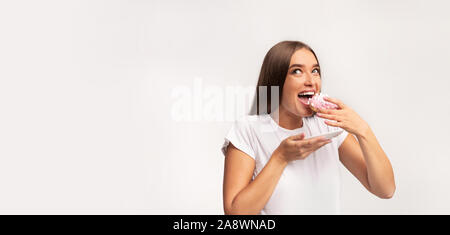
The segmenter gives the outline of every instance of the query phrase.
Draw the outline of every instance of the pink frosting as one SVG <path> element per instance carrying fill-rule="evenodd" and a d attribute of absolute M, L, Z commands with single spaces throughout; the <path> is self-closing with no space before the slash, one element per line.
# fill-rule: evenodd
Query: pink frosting
<path fill-rule="evenodd" d="M 314 95 L 313 97 L 309 99 L 309 103 L 312 107 L 320 109 L 337 109 L 338 107 L 337 105 L 330 102 L 325 101 L 324 98 L 325 96 L 329 97 L 328 96 L 321 93 Z"/>

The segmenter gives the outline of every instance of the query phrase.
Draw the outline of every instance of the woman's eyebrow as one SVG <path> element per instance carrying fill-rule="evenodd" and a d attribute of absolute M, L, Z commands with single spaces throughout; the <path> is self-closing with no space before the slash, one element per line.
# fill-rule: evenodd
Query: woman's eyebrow
<path fill-rule="evenodd" d="M 306 66 L 303 64 L 292 64 L 289 68 L 289 69 L 293 67 L 301 67 L 302 68 Z M 311 67 L 319 67 L 319 65 L 317 64 L 315 64 Z"/>

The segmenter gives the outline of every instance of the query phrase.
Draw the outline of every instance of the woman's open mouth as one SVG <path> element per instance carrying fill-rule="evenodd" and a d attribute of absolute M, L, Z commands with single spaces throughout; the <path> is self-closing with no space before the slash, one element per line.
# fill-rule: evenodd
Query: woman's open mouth
<path fill-rule="evenodd" d="M 308 91 L 306 92 L 302 92 L 298 94 L 298 97 L 301 103 L 304 104 L 304 105 L 309 107 L 309 99 L 314 96 L 314 92 L 312 91 Z"/>

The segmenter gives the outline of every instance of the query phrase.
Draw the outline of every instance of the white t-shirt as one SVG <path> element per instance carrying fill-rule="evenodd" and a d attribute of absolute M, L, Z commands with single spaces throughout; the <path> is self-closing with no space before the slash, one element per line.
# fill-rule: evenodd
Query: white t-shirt
<path fill-rule="evenodd" d="M 260 214 L 338 214 L 340 211 L 340 188 L 339 159 L 338 148 L 345 139 L 348 134 L 345 130 L 343 133 L 332 139 L 332 142 L 324 146 L 312 153 L 305 159 L 292 161 L 286 166 L 272 195 Z M 341 130 L 341 128 L 333 127 L 326 125 L 323 119 L 315 115 L 311 117 L 307 117 L 303 118 L 303 126 L 297 129 L 291 130 L 280 127 L 272 118 L 269 114 L 263 115 L 248 115 L 236 121 L 232 126 L 226 137 L 222 149 L 225 156 L 227 147 L 230 142 L 237 148 L 245 153 L 254 159 L 256 164 L 253 174 L 253 179 L 258 175 L 270 158 L 273 152 L 285 138 L 304 132 L 306 138 L 315 135 L 332 131 Z"/>

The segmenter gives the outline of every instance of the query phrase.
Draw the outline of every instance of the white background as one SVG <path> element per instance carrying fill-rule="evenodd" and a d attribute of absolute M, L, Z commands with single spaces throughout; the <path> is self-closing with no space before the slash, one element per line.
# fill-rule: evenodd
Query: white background
<path fill-rule="evenodd" d="M 224 136 L 232 123 L 228 121 L 175 121 L 170 113 L 174 101 L 171 94 L 177 86 L 193 87 L 194 78 L 201 78 L 204 86 L 255 86 L 264 54 L 276 43 L 282 40 L 298 40 L 306 42 L 316 51 L 322 66 L 324 92 L 339 98 L 358 112 L 371 126 L 392 162 L 396 176 L 397 190 L 393 199 L 383 200 L 371 195 L 342 167 L 342 213 L 375 214 L 450 214 L 450 151 L 449 146 L 450 94 L 450 51 L 449 2 L 443 1 L 210 1 L 0 1 L 0 213 L 65 214 L 222 214 L 222 198 L 223 156 L 220 151 Z"/>

